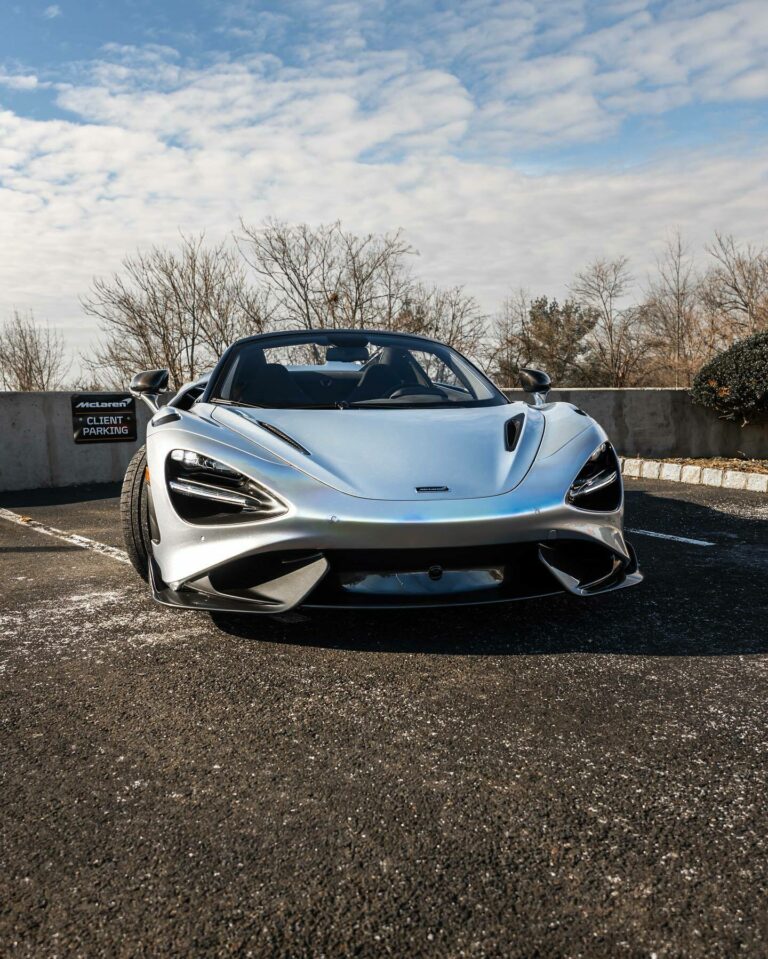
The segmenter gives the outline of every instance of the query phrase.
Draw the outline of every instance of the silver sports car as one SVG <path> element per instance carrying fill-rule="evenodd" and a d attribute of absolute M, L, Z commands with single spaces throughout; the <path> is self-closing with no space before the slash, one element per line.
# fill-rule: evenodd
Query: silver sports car
<path fill-rule="evenodd" d="M 162 369 L 137 374 L 130 388 L 153 408 L 145 447 L 132 459 L 123 485 L 122 516 L 127 549 L 137 571 L 150 581 L 154 598 L 167 605 L 224 612 L 280 613 L 295 607 L 412 607 L 499 602 L 564 592 L 586 597 L 638 583 L 642 579 L 633 549 L 623 537 L 623 489 L 618 459 L 601 426 L 571 403 L 546 403 L 550 378 L 537 370 L 522 370 L 520 381 L 535 403 L 511 402 L 472 363 L 449 347 L 423 337 L 379 331 L 324 331 L 275 332 L 242 339 L 227 350 L 209 376 L 182 388 L 165 406 L 159 404 L 169 376 Z"/>

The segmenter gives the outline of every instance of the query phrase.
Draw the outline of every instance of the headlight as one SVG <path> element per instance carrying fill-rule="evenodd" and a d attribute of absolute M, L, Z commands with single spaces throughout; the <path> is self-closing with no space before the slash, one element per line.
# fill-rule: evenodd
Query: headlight
<path fill-rule="evenodd" d="M 172 451 L 170 455 L 171 459 L 180 464 L 186 469 L 191 470 L 209 470 L 222 475 L 236 476 L 240 475 L 222 463 L 216 460 L 192 451 L 176 449 Z"/>
<path fill-rule="evenodd" d="M 206 525 L 235 522 L 239 520 L 256 520 L 272 518 L 287 512 L 287 506 L 271 493 L 252 480 L 218 460 L 193 451 L 177 449 L 171 452 L 167 461 L 166 476 L 171 501 L 178 514 L 189 522 Z"/>
<path fill-rule="evenodd" d="M 569 489 L 567 499 L 570 504 L 579 508 L 592 511 L 613 511 L 619 508 L 621 501 L 621 491 L 620 466 L 614 450 L 609 443 L 602 443 L 591 455 Z"/>

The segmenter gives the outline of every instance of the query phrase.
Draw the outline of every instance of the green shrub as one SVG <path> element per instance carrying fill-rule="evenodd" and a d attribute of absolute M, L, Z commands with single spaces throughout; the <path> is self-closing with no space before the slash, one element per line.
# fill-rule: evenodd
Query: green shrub
<path fill-rule="evenodd" d="M 717 411 L 721 418 L 742 422 L 742 426 L 762 414 L 768 413 L 768 332 L 761 332 L 738 342 L 718 355 L 703 367 L 696 376 L 691 389 L 691 395 L 695 402 Z"/>

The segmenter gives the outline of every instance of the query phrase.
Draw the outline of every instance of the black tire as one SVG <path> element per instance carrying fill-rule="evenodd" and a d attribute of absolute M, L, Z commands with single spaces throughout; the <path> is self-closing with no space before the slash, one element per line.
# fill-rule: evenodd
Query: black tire
<path fill-rule="evenodd" d="M 132 565 L 141 578 L 148 582 L 149 572 L 150 535 L 148 491 L 145 479 L 146 467 L 146 454 L 143 445 L 134 455 L 129 464 L 123 482 L 120 507 L 123 536 L 127 553 Z"/>

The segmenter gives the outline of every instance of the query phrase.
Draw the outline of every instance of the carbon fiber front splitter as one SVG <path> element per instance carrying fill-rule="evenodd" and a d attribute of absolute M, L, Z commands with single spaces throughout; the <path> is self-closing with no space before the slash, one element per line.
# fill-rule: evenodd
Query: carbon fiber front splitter
<path fill-rule="evenodd" d="M 265 569 L 263 556 L 239 560 L 236 568 L 229 564 L 175 591 L 163 581 L 154 558 L 149 567 L 153 598 L 162 604 L 178 608 L 230 613 L 279 614 L 301 606 L 308 608 L 388 609 L 450 607 L 493 604 L 550 596 L 565 592 L 585 598 L 637 584 L 643 580 L 632 547 L 629 560 L 601 548 L 604 555 L 599 565 L 594 555 L 579 559 L 580 544 L 574 544 L 575 553 L 558 552 L 546 544 L 528 543 L 511 546 L 501 562 L 498 587 L 462 591 L 408 592 L 408 583 L 413 575 L 396 571 L 438 569 L 437 579 L 442 575 L 441 556 L 416 550 L 399 552 L 395 560 L 385 556 L 386 551 L 367 551 L 364 555 L 335 553 L 281 554 L 271 556 Z M 456 555 L 461 550 L 445 555 L 449 570 L 477 572 L 483 554 Z M 350 582 L 388 577 L 402 585 L 402 591 L 366 592 Z M 251 566 L 263 565 L 257 576 Z"/>

